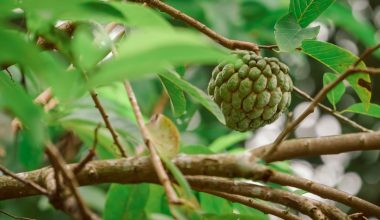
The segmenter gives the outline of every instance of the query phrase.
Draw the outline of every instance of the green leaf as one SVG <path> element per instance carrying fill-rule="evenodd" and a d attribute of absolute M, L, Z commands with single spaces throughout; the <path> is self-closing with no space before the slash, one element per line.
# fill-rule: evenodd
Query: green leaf
<path fill-rule="evenodd" d="M 200 203 L 202 208 L 205 213 L 210 213 L 225 214 L 232 213 L 233 210 L 231 204 L 228 200 L 222 198 L 206 193 L 200 193 L 199 195 L 200 199 Z"/>
<path fill-rule="evenodd" d="M 11 112 L 14 116 L 18 118 L 23 125 L 23 129 L 20 134 L 20 148 L 19 152 L 20 161 L 29 169 L 36 169 L 41 162 L 43 155 L 43 144 L 45 136 L 45 128 L 43 125 L 43 118 L 44 114 L 41 107 L 34 104 L 32 99 L 20 86 L 20 85 L 12 81 L 7 73 L 0 71 L 0 108 Z"/>
<path fill-rule="evenodd" d="M 86 186 L 84 187 L 80 187 L 79 190 L 80 194 L 84 200 L 84 201 L 90 208 L 94 209 L 99 212 L 101 213 L 105 210 L 104 209 L 106 199 L 106 195 L 104 191 L 104 190 L 97 186 Z"/>
<path fill-rule="evenodd" d="M 164 78 L 160 76 L 160 79 L 170 99 L 171 103 L 171 107 L 174 117 L 178 117 L 184 114 L 186 110 L 186 99 L 184 94 L 182 90 L 179 88 L 173 83 L 165 78 Z"/>
<path fill-rule="evenodd" d="M 221 152 L 228 148 L 228 147 L 241 141 L 245 140 L 250 136 L 252 135 L 251 132 L 239 133 L 241 132 L 232 132 L 228 134 L 221 136 L 215 140 L 209 145 L 209 149 L 214 152 L 216 153 Z"/>
<path fill-rule="evenodd" d="M 3 21 L 5 24 L 7 20 L 11 17 L 15 15 L 12 11 L 13 10 L 18 7 L 15 0 L 2 0 L 2 4 L 0 8 L 0 23 L 1 25 Z"/>
<path fill-rule="evenodd" d="M 353 10 L 347 5 L 340 2 L 337 2 L 327 9 L 323 16 L 327 23 L 331 21 L 337 26 L 343 29 L 359 40 L 367 47 L 371 47 L 377 44 L 378 42 L 376 39 L 376 30 L 372 24 L 366 19 L 361 19 L 358 17 L 353 15 Z M 373 52 L 380 59 L 380 50 Z"/>
<path fill-rule="evenodd" d="M 33 170 L 37 168 L 42 164 L 44 152 L 43 153 L 44 147 L 43 149 L 44 143 L 44 135 L 43 133 L 39 134 L 36 134 L 36 131 L 34 131 L 27 129 L 29 130 L 21 130 L 18 135 L 18 142 L 19 146 L 18 157 L 21 164 L 25 166 L 25 168 L 29 170 Z M 34 125 L 36 126 L 32 129 L 42 130 L 43 129 L 37 127 L 41 127 L 41 125 Z"/>
<path fill-rule="evenodd" d="M 267 215 L 262 212 L 258 210 L 244 205 L 239 203 L 233 203 L 233 208 L 238 211 L 240 215 L 246 215 L 252 217 L 249 219 L 262 220 L 269 220 L 269 219 L 268 215 Z M 258 199 L 257 201 L 259 201 Z"/>
<path fill-rule="evenodd" d="M 106 2 L 97 1 L 89 0 L 78 1 L 74 0 L 67 0 L 62 4 L 57 4 L 57 1 L 45 0 L 35 0 L 31 1 L 21 1 L 21 7 L 27 14 L 28 20 L 33 18 L 33 29 L 39 26 L 47 24 L 53 24 L 59 20 L 82 21 L 94 21 L 106 23 L 109 22 L 125 22 L 126 20 L 123 13 L 114 7 L 110 4 Z"/>
<path fill-rule="evenodd" d="M 175 73 L 167 71 L 166 71 L 158 73 L 161 74 L 159 75 L 167 79 L 176 85 L 191 96 L 192 97 L 201 104 L 213 114 L 220 122 L 224 124 L 225 122 L 224 116 L 220 109 L 210 97 L 208 96 L 202 91 L 188 82 L 182 79 Z"/>
<path fill-rule="evenodd" d="M 329 92 L 328 91 L 327 97 L 329 101 L 333 106 L 334 109 L 336 109 L 336 104 L 338 103 L 345 92 L 345 87 L 343 82 L 341 82 L 336 86 Z M 334 81 L 338 79 L 338 77 L 333 73 L 325 73 L 323 76 L 323 85 L 325 86 Z"/>
<path fill-rule="evenodd" d="M 90 24 L 86 23 L 84 24 L 79 24 L 75 29 L 74 35 L 72 36 L 71 45 L 72 56 L 75 64 L 74 65 L 87 72 L 92 70 L 91 69 L 101 61 L 110 50 L 112 45 L 112 41 L 102 26 L 92 23 Z"/>
<path fill-rule="evenodd" d="M 290 2 L 289 11 L 292 12 L 297 21 L 298 25 L 299 23 L 301 27 L 306 27 L 328 8 L 335 0 L 291 0 Z"/>
<path fill-rule="evenodd" d="M 128 185 L 112 184 L 108 192 L 103 217 L 106 220 L 124 220 L 145 219 L 145 214 L 144 209 L 149 197 L 149 184 Z"/>
<path fill-rule="evenodd" d="M 181 153 L 192 155 L 199 154 L 211 154 L 215 153 L 211 151 L 208 147 L 200 145 L 188 145 L 190 146 L 181 147 L 180 150 Z"/>
<path fill-rule="evenodd" d="M 165 192 L 162 186 L 163 185 L 153 184 L 149 184 L 149 190 L 150 192 L 148 200 L 145 207 L 145 211 L 148 213 L 162 213 L 162 206 L 165 201 L 163 201 L 163 198 L 165 194 Z"/>
<path fill-rule="evenodd" d="M 369 104 L 367 110 L 367 105 L 364 103 L 357 103 L 352 105 L 343 111 L 341 112 L 349 112 L 361 114 L 377 118 L 380 118 L 380 105 L 372 103 Z"/>
<path fill-rule="evenodd" d="M 319 31 L 319 27 L 307 28 L 303 29 L 297 22 L 294 17 L 291 13 L 289 13 L 276 22 L 275 27 L 274 35 L 275 33 L 275 38 L 280 50 L 286 52 L 292 51 L 301 46 L 302 41 L 306 39 L 313 39 L 318 35 Z"/>
<path fill-rule="evenodd" d="M 25 73 L 30 74 L 32 78 L 38 78 L 47 86 L 51 86 L 55 97 L 61 101 L 65 101 L 77 97 L 83 93 L 85 84 L 83 79 L 78 71 L 66 71 L 66 66 L 49 52 L 43 52 L 38 49 L 34 43 L 33 44 L 27 41 L 27 36 L 14 31 L 0 30 L 0 47 L 2 50 L 0 53 L 0 64 L 5 63 L 17 63 L 27 70 Z M 68 85 L 70 85 L 70 89 L 68 89 Z"/>
<path fill-rule="evenodd" d="M 125 41 L 121 42 L 119 46 L 119 53 L 117 57 L 108 61 L 101 65 L 99 69 L 90 79 L 90 86 L 104 85 L 117 80 L 131 79 L 135 79 L 149 73 L 153 73 L 164 69 L 170 65 L 176 65 L 188 63 L 214 63 L 224 58 L 228 54 L 225 50 L 217 46 L 202 36 L 198 33 L 186 31 L 164 31 L 157 29 L 131 32 Z"/>
<path fill-rule="evenodd" d="M 149 28 L 147 27 L 159 28 L 162 30 L 171 30 L 173 29 L 170 23 L 152 9 L 143 5 L 139 3 L 121 2 L 110 2 L 109 4 L 121 11 L 126 18 L 127 18 L 126 23 L 129 26 L 141 28 Z"/>
<path fill-rule="evenodd" d="M 348 67 L 358 60 L 358 57 L 354 55 L 349 51 L 333 44 L 314 40 L 307 40 L 302 43 L 302 52 L 317 60 L 321 63 L 328 67 L 336 73 L 339 74 L 343 73 Z M 368 74 L 361 73 L 357 73 L 346 78 L 348 82 L 358 95 L 361 101 L 366 104 L 370 104 L 371 94 L 371 80 Z M 365 62 L 361 62 L 358 66 L 360 68 L 366 68 Z"/>

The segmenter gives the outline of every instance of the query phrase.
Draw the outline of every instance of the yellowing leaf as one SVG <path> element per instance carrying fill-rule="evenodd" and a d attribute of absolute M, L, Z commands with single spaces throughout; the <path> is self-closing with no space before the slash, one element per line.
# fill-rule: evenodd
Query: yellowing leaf
<path fill-rule="evenodd" d="M 161 114 L 158 114 L 153 117 L 150 122 L 146 125 L 148 130 L 150 134 L 150 138 L 160 155 L 169 158 L 173 157 L 178 153 L 179 149 L 179 134 L 178 130 L 172 121 L 167 117 Z"/>

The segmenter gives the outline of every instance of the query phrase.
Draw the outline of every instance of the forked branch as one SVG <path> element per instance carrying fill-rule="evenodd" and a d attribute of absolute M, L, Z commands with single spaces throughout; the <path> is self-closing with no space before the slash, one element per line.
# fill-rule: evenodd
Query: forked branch
<path fill-rule="evenodd" d="M 314 99 L 309 105 L 292 123 L 288 124 L 282 132 L 278 136 L 274 142 L 271 148 L 270 147 L 266 153 L 263 156 L 264 161 L 268 156 L 276 151 L 278 147 L 288 134 L 296 128 L 307 116 L 313 112 L 315 108 L 325 97 L 329 91 L 330 91 L 337 85 L 344 80 L 349 76 L 356 73 L 378 74 L 380 74 L 380 68 L 357 68 L 358 65 L 362 60 L 364 58 L 377 49 L 380 48 L 380 44 L 368 50 L 362 55 L 360 57 L 356 62 L 345 71 L 335 80 L 327 85 L 318 93 Z"/>

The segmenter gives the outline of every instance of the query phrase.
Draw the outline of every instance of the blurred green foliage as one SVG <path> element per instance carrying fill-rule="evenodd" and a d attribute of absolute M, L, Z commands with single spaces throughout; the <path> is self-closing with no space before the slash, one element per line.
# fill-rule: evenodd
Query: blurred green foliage
<path fill-rule="evenodd" d="M 76 148 L 69 144 L 61 144 L 61 152 L 71 152 L 73 156 L 65 158 L 69 162 L 78 162 L 92 145 L 94 129 L 102 120 L 87 91 L 94 88 L 129 154 L 135 154 L 135 147 L 142 143 L 131 108 L 121 81 L 125 79 L 131 80 L 145 118 L 149 119 L 163 92 L 168 91 L 170 102 L 164 110 L 164 114 L 171 118 L 181 132 L 181 152 L 188 154 L 208 154 L 222 152 L 242 152 L 245 148 L 245 142 L 257 133 L 235 133 L 225 128 L 223 114 L 205 92 L 214 65 L 226 57 L 228 51 L 184 23 L 156 10 L 134 3 L 88 0 L 83 1 L 69 0 L 64 1 L 40 0 L 3 0 L 0 10 L 0 64 L 2 65 L 0 79 L 0 162 L 16 172 L 34 169 L 48 165 L 43 156 L 43 144 L 49 140 L 58 142 L 64 139 L 67 131 L 74 133 L 81 141 L 80 146 Z M 376 27 L 374 12 L 380 10 L 380 2 L 362 0 L 371 13 L 367 14 L 354 7 L 353 1 L 317 1 L 320 5 L 296 9 L 297 5 L 305 2 L 294 0 L 212 0 L 168 0 L 167 3 L 190 15 L 225 37 L 253 42 L 265 45 L 278 44 L 282 52 L 262 50 L 264 56 L 280 56 L 289 66 L 296 85 L 313 95 L 356 60 L 356 53 L 379 42 L 379 32 Z M 91 208 L 107 219 L 171 219 L 165 195 L 160 186 L 150 184 L 128 185 L 105 184 L 100 186 L 84 187 L 81 193 Z M 338 85 L 323 103 L 340 111 L 360 114 L 348 116 L 369 128 L 380 129 L 380 124 L 371 117 L 380 118 L 380 84 L 378 78 L 373 78 L 372 93 L 360 84 L 359 79 L 371 84 L 370 76 L 357 74 L 348 79 L 349 86 Z M 266 215 L 257 210 L 203 193 L 194 193 L 203 211 L 203 219 L 269 219 Z M 380 178 L 374 178 L 380 165 L 379 154 L 363 154 L 353 157 L 346 169 L 360 173 L 364 180 L 360 196 L 380 205 Z M 53 209 L 42 196 L 0 202 L 0 209 L 19 215 L 40 219 L 69 219 L 65 215 Z M 97 159 L 118 158 L 118 152 L 108 131 L 102 126 L 98 136 Z M 51 87 L 55 98 L 59 100 L 59 104 L 48 112 L 32 101 L 47 87 Z M 113 40 L 118 33 L 108 32 L 108 22 L 115 22 L 125 28 L 125 35 L 118 41 Z M 11 132 L 10 122 L 16 116 L 23 125 L 23 130 L 15 137 Z M 270 167 L 283 172 L 292 173 L 292 168 L 288 162 L 278 162 Z M 56 28 L 64 21 L 75 23 L 75 30 L 71 34 Z M 45 50 L 36 44 L 41 37 L 54 46 L 54 50 Z M 365 63 L 371 67 L 379 62 L 380 55 L 379 51 Z M 291 110 L 304 100 L 294 95 Z M 351 127 L 341 124 L 343 132 L 355 131 Z M 108 59 L 111 52 L 116 49 L 115 58 Z M 321 164 L 320 159 L 313 159 L 310 163 Z"/>

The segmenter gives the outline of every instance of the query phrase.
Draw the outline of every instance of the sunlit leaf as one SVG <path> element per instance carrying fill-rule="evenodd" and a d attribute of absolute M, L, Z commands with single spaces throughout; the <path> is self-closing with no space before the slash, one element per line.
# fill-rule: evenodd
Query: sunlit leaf
<path fill-rule="evenodd" d="M 125 41 L 121 42 L 118 49 L 119 53 L 117 57 L 104 63 L 94 75 L 90 79 L 90 86 L 104 85 L 117 80 L 130 79 L 135 79 L 141 77 L 145 74 L 152 73 L 165 69 L 169 64 L 176 65 L 187 63 L 214 63 L 224 58 L 227 54 L 225 50 L 217 46 L 199 34 L 187 31 L 163 31 L 155 29 L 147 31 L 139 31 L 133 32 L 127 37 Z"/>
<path fill-rule="evenodd" d="M 172 72 L 164 71 L 165 72 L 160 72 L 160 75 L 165 78 L 172 82 L 192 97 L 201 104 L 212 113 L 213 113 L 218 120 L 222 123 L 224 124 L 225 122 L 224 116 L 220 109 L 210 97 L 208 96 L 202 91 L 188 82 L 182 79 L 176 74 Z"/>
<path fill-rule="evenodd" d="M 176 156 L 179 150 L 179 141 L 180 135 L 178 130 L 173 122 L 167 117 L 161 114 L 155 116 L 145 125 L 148 130 L 150 139 L 153 143 L 154 147 L 159 151 L 160 155 L 170 158 Z"/>
<path fill-rule="evenodd" d="M 313 39 L 318 35 L 319 31 L 319 27 L 305 28 L 303 29 L 297 22 L 291 13 L 281 18 L 276 24 L 274 33 L 276 41 L 278 46 L 281 51 L 292 51 L 301 46 L 302 41 L 306 39 Z"/>
<path fill-rule="evenodd" d="M 290 2 L 289 11 L 291 11 L 295 17 L 297 21 L 297 23 L 301 25 L 301 27 L 306 27 L 328 8 L 335 0 L 291 0 Z"/>
<path fill-rule="evenodd" d="M 184 114 L 186 110 L 186 99 L 184 94 L 182 90 L 179 88 L 173 83 L 165 78 L 161 77 L 160 78 L 160 79 L 170 99 L 172 112 L 175 117 L 178 117 Z"/>
<path fill-rule="evenodd" d="M 328 91 L 327 97 L 330 103 L 333 105 L 334 109 L 336 109 L 336 104 L 338 103 L 345 92 L 345 87 L 343 83 L 344 82 L 341 82 L 336 86 L 329 92 Z M 324 86 L 325 86 L 334 81 L 337 80 L 338 77 L 333 73 L 325 73 L 323 76 L 323 82 Z"/>
<path fill-rule="evenodd" d="M 333 44 L 314 40 L 307 40 L 302 43 L 302 52 L 310 56 L 325 65 L 338 74 L 342 73 L 351 65 L 358 60 L 358 57 L 354 55 L 349 51 Z M 347 76 L 347 80 L 358 95 L 361 101 L 366 104 L 369 104 L 371 97 L 371 80 L 368 74 L 361 73 L 357 73 L 348 77 Z M 362 62 L 357 66 L 361 68 L 366 67 L 364 62 Z"/>
<path fill-rule="evenodd" d="M 357 103 L 352 105 L 343 111 L 344 112 L 349 112 L 361 114 L 377 118 L 380 118 L 380 105 L 372 103 L 370 103 L 368 109 L 367 109 L 365 104 L 363 103 Z"/>
<path fill-rule="evenodd" d="M 222 136 L 221 136 L 213 141 L 209 146 L 209 149 L 215 153 L 224 151 L 226 149 L 232 145 L 244 140 L 248 138 L 252 134 L 249 132 L 242 133 L 238 132 L 230 132 L 232 133 Z"/>
<path fill-rule="evenodd" d="M 177 190 L 180 194 L 184 194 L 180 197 L 187 201 L 182 205 L 173 205 L 171 208 L 172 211 L 175 210 L 178 212 L 176 217 L 183 215 L 188 216 L 196 215 L 197 210 L 198 206 L 196 198 L 193 195 L 190 187 L 186 180 L 179 169 L 176 166 L 170 159 L 178 154 L 179 148 L 179 133 L 173 122 L 170 119 L 163 115 L 159 114 L 159 115 L 154 116 L 146 126 L 149 132 L 149 137 L 152 142 L 154 146 L 157 150 L 161 159 L 176 181 L 180 186 Z"/>
<path fill-rule="evenodd" d="M 144 219 L 146 215 L 144 211 L 149 195 L 149 184 L 128 185 L 112 184 L 107 194 L 107 198 L 105 206 L 105 210 L 103 216 L 104 220 L 125 220 Z"/>

